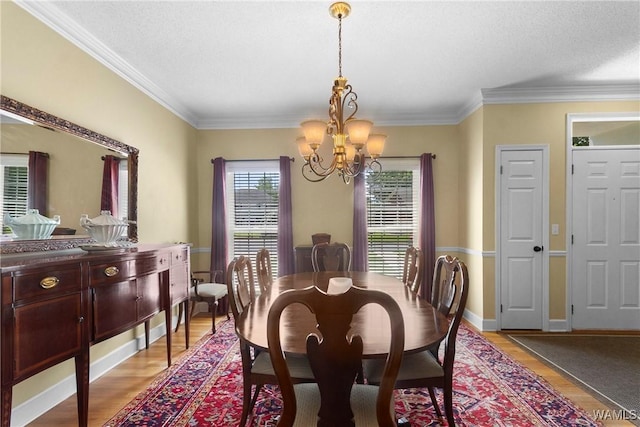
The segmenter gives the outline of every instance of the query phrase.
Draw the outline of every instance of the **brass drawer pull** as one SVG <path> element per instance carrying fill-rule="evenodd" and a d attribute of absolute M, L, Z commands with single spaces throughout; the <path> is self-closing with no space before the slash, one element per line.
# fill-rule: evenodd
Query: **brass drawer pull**
<path fill-rule="evenodd" d="M 112 277 L 118 274 L 119 273 L 119 269 L 115 266 L 110 266 L 104 269 L 104 274 L 108 277 Z"/>
<path fill-rule="evenodd" d="M 40 282 L 40 286 L 44 289 L 49 289 L 53 288 L 58 285 L 60 281 L 57 277 L 53 276 L 43 278 Z"/>

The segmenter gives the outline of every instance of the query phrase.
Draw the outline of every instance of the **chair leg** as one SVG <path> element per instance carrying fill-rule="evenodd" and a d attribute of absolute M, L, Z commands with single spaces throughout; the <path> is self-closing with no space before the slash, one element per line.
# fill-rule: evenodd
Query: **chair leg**
<path fill-rule="evenodd" d="M 178 332 L 179 327 L 181 322 L 181 320 L 183 313 L 183 303 L 180 303 L 179 306 L 179 310 L 177 319 L 177 323 L 175 328 L 175 332 Z"/>
<path fill-rule="evenodd" d="M 229 307 L 229 300 L 227 294 L 219 299 L 219 306 L 218 310 L 220 314 L 226 314 L 228 320 L 229 318 L 230 320 Z"/>
<path fill-rule="evenodd" d="M 216 299 L 209 307 L 211 312 L 212 324 L 212 333 L 215 334 L 216 330 L 216 314 L 218 306 L 218 302 Z"/>
<path fill-rule="evenodd" d="M 261 390 L 262 386 L 262 384 L 257 384 L 256 383 L 254 392 L 250 402 L 248 412 L 252 412 L 254 407 L 257 400 L 257 398 Z"/>
<path fill-rule="evenodd" d="M 192 318 L 194 315 L 195 311 L 196 301 L 192 301 L 191 306 L 190 314 L 190 318 Z"/>
<path fill-rule="evenodd" d="M 443 424 L 444 418 L 438 404 L 433 387 L 428 387 L 428 391 L 433 405 L 440 424 L 441 425 Z"/>
<path fill-rule="evenodd" d="M 244 427 L 246 424 L 251 406 L 251 384 L 249 378 L 243 378 L 243 404 L 240 424 L 239 425 L 240 427 Z"/>
<path fill-rule="evenodd" d="M 444 403 L 444 407 L 447 420 L 449 426 L 453 427 L 455 424 L 453 413 L 452 394 L 452 385 L 449 381 L 448 385 L 446 382 L 443 389 Z"/>

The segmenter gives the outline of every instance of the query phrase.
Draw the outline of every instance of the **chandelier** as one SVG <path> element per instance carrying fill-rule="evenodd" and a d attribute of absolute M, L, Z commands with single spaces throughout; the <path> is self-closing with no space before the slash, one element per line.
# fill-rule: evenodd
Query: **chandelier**
<path fill-rule="evenodd" d="M 354 177 L 366 170 L 375 175 L 381 173 L 382 167 L 378 160 L 383 150 L 387 135 L 369 133 L 374 123 L 368 120 L 356 119 L 355 115 L 358 109 L 357 96 L 352 87 L 342 75 L 342 19 L 347 17 L 351 10 L 350 4 L 343 2 L 336 2 L 329 7 L 330 15 L 338 20 L 338 61 L 339 75 L 334 81 L 332 92 L 329 102 L 329 121 L 309 120 L 300 123 L 305 136 L 297 138 L 298 149 L 304 160 L 302 171 L 303 176 L 308 180 L 314 182 L 322 181 L 335 172 L 347 183 Z M 326 134 L 331 135 L 333 142 L 333 157 L 330 164 L 325 164 L 318 151 Z M 366 145 L 371 161 L 367 162 L 363 149 Z"/>

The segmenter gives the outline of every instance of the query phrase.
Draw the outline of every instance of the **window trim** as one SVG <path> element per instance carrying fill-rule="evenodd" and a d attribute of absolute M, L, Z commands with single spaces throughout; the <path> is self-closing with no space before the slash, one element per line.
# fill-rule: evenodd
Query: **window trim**
<path fill-rule="evenodd" d="M 235 193 L 234 186 L 235 174 L 240 173 L 274 173 L 280 175 L 280 168 L 278 160 L 253 160 L 251 161 L 232 161 L 226 163 L 226 181 L 225 186 L 226 196 L 227 222 L 226 226 L 227 230 L 227 246 L 229 249 L 229 256 L 233 257 L 235 252 L 234 237 L 234 233 L 236 229 L 234 212 L 235 202 Z M 272 269 L 277 272 L 277 254 L 271 253 Z M 253 262 L 254 253 L 249 254 L 243 254 L 251 257 Z M 275 231 L 277 236 L 277 224 Z"/>
<path fill-rule="evenodd" d="M 419 239 L 420 217 L 421 196 L 420 193 L 420 158 L 404 158 L 402 159 L 386 159 L 384 163 L 384 168 L 382 172 L 393 172 L 397 171 L 408 172 L 412 172 L 412 198 L 413 202 L 412 227 L 412 232 L 411 239 L 414 246 L 418 245 Z M 369 227 L 369 210 L 367 209 L 367 244 L 370 248 L 370 239 L 371 229 L 383 231 L 383 227 Z M 368 206 L 369 188 L 369 184 L 365 184 L 365 202 Z M 368 251 L 368 262 L 370 269 L 373 264 L 375 264 L 371 258 L 371 251 Z M 404 259 L 404 250 L 402 254 L 398 253 L 398 259 Z M 402 265 L 398 265 L 398 271 L 401 276 Z"/>

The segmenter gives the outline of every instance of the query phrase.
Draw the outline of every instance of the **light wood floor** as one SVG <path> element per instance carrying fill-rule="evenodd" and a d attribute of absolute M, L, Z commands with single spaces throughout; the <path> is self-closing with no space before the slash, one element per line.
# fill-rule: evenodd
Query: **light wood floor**
<path fill-rule="evenodd" d="M 92 383 L 90 387 L 89 426 L 101 426 L 139 393 L 160 373 L 166 369 L 166 341 L 162 338 L 151 345 L 150 349 L 141 351 Z M 554 388 L 589 413 L 598 410 L 607 409 L 604 405 L 585 391 L 516 345 L 501 333 L 483 333 L 488 339 L 516 360 L 547 380 Z M 70 426 L 78 425 L 75 394 L 28 425 L 33 427 Z M 205 313 L 193 318 L 191 325 L 191 340 L 192 344 L 209 331 L 211 318 Z M 184 327 L 172 339 L 172 351 L 174 361 L 185 352 Z M 633 426 L 630 422 L 605 420 L 604 425 L 608 427 Z"/>

